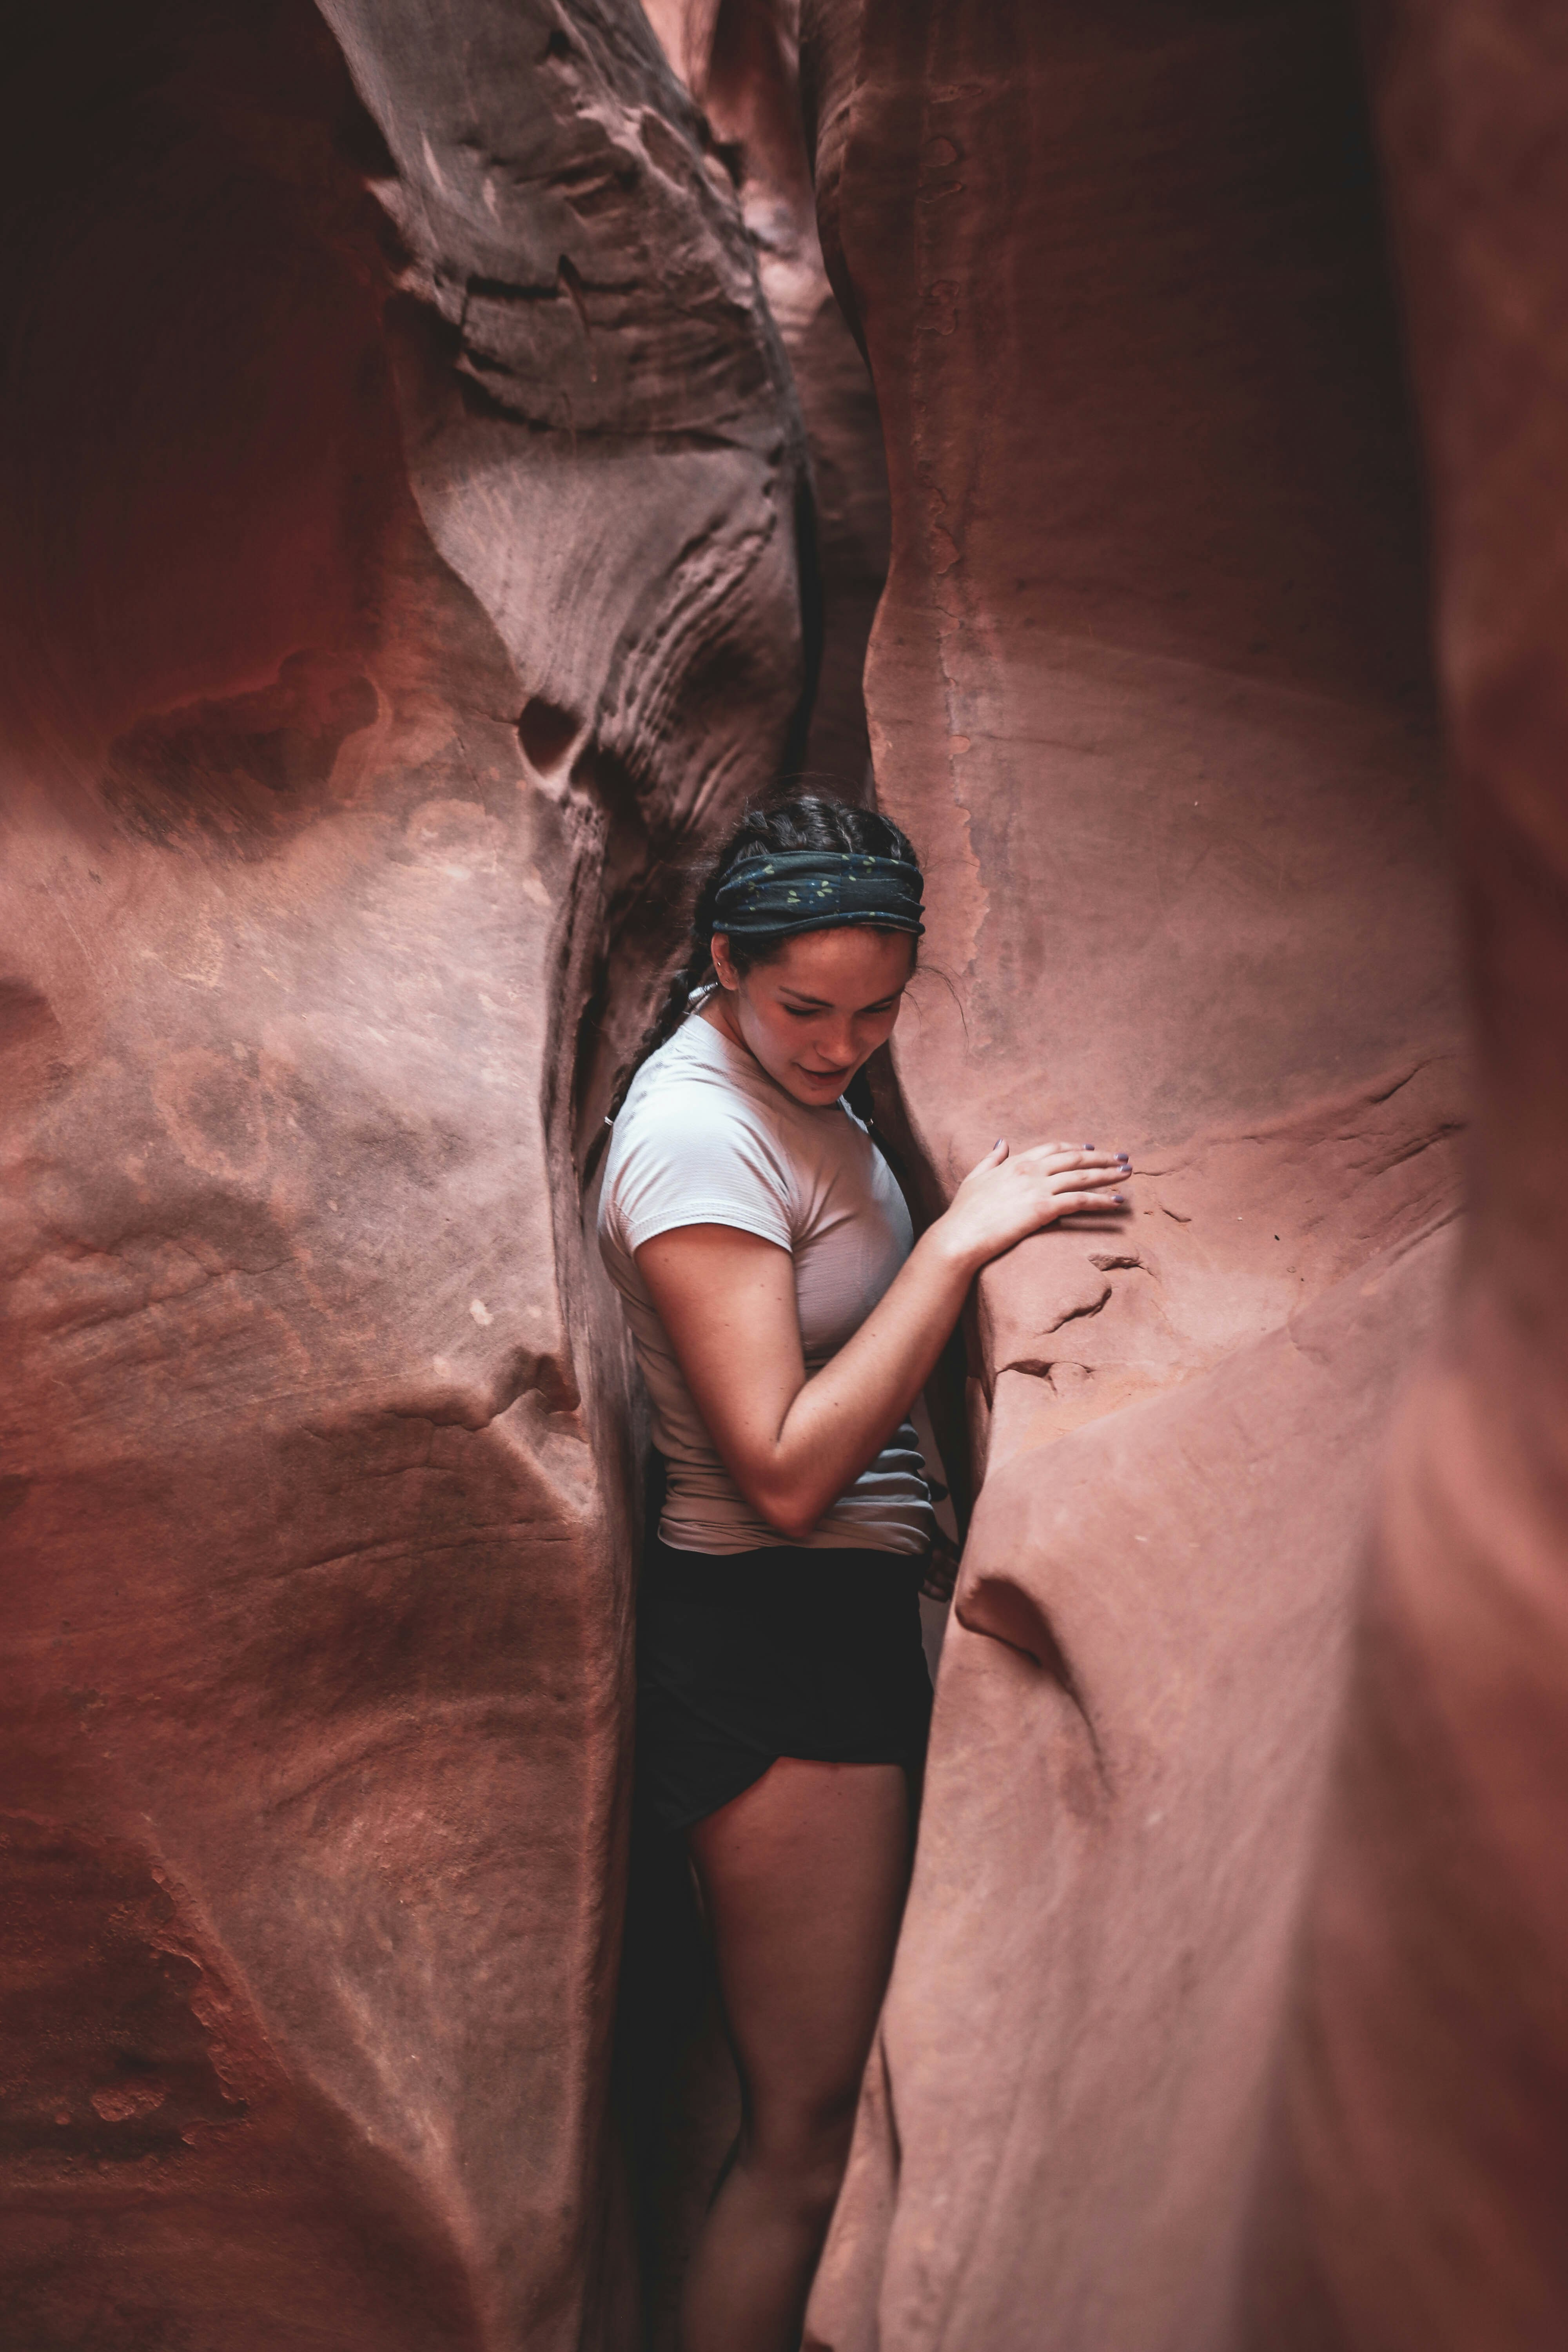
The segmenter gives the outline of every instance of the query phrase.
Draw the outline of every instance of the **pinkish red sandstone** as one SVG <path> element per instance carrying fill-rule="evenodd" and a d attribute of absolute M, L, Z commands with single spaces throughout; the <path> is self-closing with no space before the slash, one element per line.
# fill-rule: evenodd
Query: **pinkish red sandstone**
<path fill-rule="evenodd" d="M 582 1248 L 574 1151 L 667 941 L 659 860 L 785 759 L 801 688 L 802 427 L 729 179 L 635 8 L 564 21 L 552 6 L 331 9 L 201 7 L 39 16 L 14 57 L 5 303 L 14 339 L 5 473 L 3 1106 L 5 1203 L 4 1734 L 3 2339 L 19 2352 L 626 2345 L 636 2321 L 605 2120 L 625 1833 L 632 1461 L 619 1350 Z"/>
<path fill-rule="evenodd" d="M 1552 10 L 1444 0 L 1373 12 L 1372 64 L 1432 488 L 1438 648 L 1458 784 L 1458 835 L 1475 1018 L 1474 1215 L 1440 1343 L 1402 1412 L 1383 1489 L 1374 1560 L 1331 1810 L 1310 1887 L 1300 1987 L 1286 2037 L 1277 2132 L 1252 2256 L 1247 2343 L 1274 2352 L 1522 2352 L 1568 2336 L 1568 2019 L 1562 1993 L 1568 1959 L 1568 792 L 1565 788 L 1568 452 L 1559 362 L 1568 314 L 1557 225 L 1568 198 L 1568 26 Z"/>
<path fill-rule="evenodd" d="M 635 1419 L 615 1320 L 584 1255 L 576 1169 L 669 942 L 674 873 L 691 839 L 780 766 L 859 779 L 856 668 L 881 562 L 871 405 L 825 293 L 795 127 L 795 26 L 784 0 L 195 10 L 39 19 L 13 58 L 0 1130 L 12 1336 L 5 1381 L 5 2321 L 27 2352 L 630 2344 L 638 2333 L 623 2192 L 605 2137 L 611 2005 L 620 1930 Z M 1568 55 L 1539 10 L 1438 0 L 1371 18 L 1380 135 L 1403 257 L 1436 522 L 1440 653 L 1462 787 L 1479 1013 L 1477 1215 L 1443 1338 L 1399 1425 L 1336 1792 L 1313 1860 L 1388 1402 L 1447 1283 L 1458 1019 L 1423 559 L 1358 67 L 1345 27 L 1303 0 L 1256 11 L 806 0 L 799 66 L 826 270 L 863 340 L 887 436 L 894 551 L 868 676 L 878 786 L 926 849 L 933 969 L 902 1039 L 903 1119 L 933 1199 L 996 1133 L 1084 1132 L 1135 1150 L 1134 1214 L 1041 1238 L 982 1284 L 969 1335 L 978 1513 L 943 1669 L 921 1864 L 810 2340 L 837 2352 L 1402 2351 L 1553 2342 L 1568 2308 L 1557 2231 L 1563 2053 L 1552 1990 L 1568 1939 L 1556 1858 L 1564 1629 L 1555 1598 L 1567 1549 L 1555 1321 L 1563 1139 L 1554 133 Z"/>
<path fill-rule="evenodd" d="M 831 266 L 860 318 L 889 442 L 894 554 L 867 677 L 879 792 L 931 862 L 931 977 L 898 1042 L 905 1105 L 940 1189 L 999 1135 L 1125 1144 L 1135 1153 L 1131 1217 L 1040 1237 L 983 1277 L 972 1339 L 973 1429 L 985 1472 L 943 1665 L 916 1880 L 845 2194 L 810 2313 L 809 2342 L 838 2351 L 1212 2351 L 1223 2342 L 1289 1953 L 1342 1679 L 1367 1491 L 1388 1403 L 1438 1299 L 1458 1183 L 1458 1024 L 1415 486 L 1352 47 L 1324 12 L 824 4 L 809 10 L 805 70 L 817 88 L 819 199 Z"/>

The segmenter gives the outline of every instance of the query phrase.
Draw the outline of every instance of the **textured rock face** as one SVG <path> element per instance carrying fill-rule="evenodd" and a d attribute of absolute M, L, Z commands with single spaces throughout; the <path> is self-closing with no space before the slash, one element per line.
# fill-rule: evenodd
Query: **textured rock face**
<path fill-rule="evenodd" d="M 796 547 L 807 525 L 802 428 L 728 178 L 633 6 L 310 9 L 280 4 L 44 13 L 15 55 L 4 274 L 13 357 L 0 465 L 5 507 L 0 1045 L 8 1334 L 4 1376 L 4 1830 L 0 1830 L 5 2339 L 31 2352 L 626 2343 L 634 2322 L 602 2147 L 626 1764 L 629 1465 L 618 1349 L 583 1262 L 572 1148 L 645 994 L 664 853 L 786 759 L 804 673 Z"/>
<path fill-rule="evenodd" d="M 812 2308 L 809 2340 L 842 2352 L 884 2347 L 1202 2347 L 1223 2343 L 1295 1916 L 1343 1671 L 1365 1496 L 1390 1396 L 1437 1299 L 1456 1189 L 1458 1023 L 1410 451 L 1347 28 L 1320 9 L 816 5 L 805 24 L 825 245 L 866 341 L 888 439 L 893 559 L 867 677 L 879 787 L 936 875 L 929 982 L 899 1036 L 903 1102 L 939 1191 L 1001 1134 L 1126 1144 L 1136 1158 L 1130 1219 L 1041 1236 L 984 1277 L 973 1339 L 974 1429 L 986 1470 L 942 1672 L 917 1876 L 847 2187 Z"/>
<path fill-rule="evenodd" d="M 739 179 L 744 218 L 757 247 L 763 289 L 784 346 L 805 417 L 814 489 L 816 597 L 807 618 L 817 663 L 810 727 L 803 752 L 803 773 L 851 799 L 865 797 L 870 778 L 862 678 L 867 642 L 887 570 L 889 519 L 881 431 L 870 380 L 824 268 L 803 120 L 795 0 L 647 0 L 647 12 L 669 58 L 700 104 Z"/>
<path fill-rule="evenodd" d="M 1429 453 L 1438 584 L 1437 636 L 1458 770 L 1478 1062 L 1471 1223 L 1457 1294 L 1432 1365 L 1403 1412 L 1383 1497 L 1372 1589 L 1333 1806 L 1310 1899 L 1302 1993 L 1287 2043 L 1279 2153 L 1255 2252 L 1250 2344 L 1379 2352 L 1479 2346 L 1519 2352 L 1568 2335 L 1568 2026 L 1562 1992 L 1568 1955 L 1568 1374 L 1563 1301 L 1567 1287 L 1568 794 L 1565 791 L 1568 455 L 1560 361 L 1568 313 L 1557 226 L 1567 200 L 1568 29 L 1554 11 L 1449 3 L 1393 9 L 1378 23 L 1373 76 L 1408 295 L 1413 372 Z"/>
<path fill-rule="evenodd" d="M 901 1116 L 934 1199 L 998 1131 L 1132 1147 L 1134 1213 L 1016 1252 L 983 1284 L 969 1335 L 973 1452 L 984 1473 L 939 1702 L 918 1880 L 809 2339 L 836 2352 L 1368 2352 L 1555 2342 L 1568 2305 L 1563 2269 L 1563 1565 L 1567 1523 L 1559 151 L 1568 46 L 1526 0 L 1452 0 L 1373 12 L 1374 79 L 1425 425 L 1479 1013 L 1476 1213 L 1437 1350 L 1403 1411 L 1387 1477 L 1347 1732 L 1325 1814 L 1328 1747 L 1350 1670 L 1355 1571 L 1388 1402 L 1449 1280 L 1458 1016 L 1410 446 L 1345 27 L 1316 5 L 807 0 L 798 63 L 827 274 L 871 359 L 875 402 L 833 307 L 799 139 L 795 24 L 788 0 L 253 0 L 42 12 L 12 46 L 13 121 L 0 159 L 10 365 L 0 439 L 0 1171 L 8 1343 L 0 1381 L 0 2339 L 38 2352 L 630 2345 L 639 2334 L 605 2109 L 625 1811 L 630 1495 L 625 1360 L 580 1237 L 576 1169 L 669 940 L 671 867 L 694 835 L 783 765 L 857 787 L 867 755 L 857 682 L 882 571 L 885 423 L 896 522 L 868 677 L 878 786 L 934 877 L 929 979 L 900 1039 Z M 716 2079 L 688 2097 L 692 2142 L 725 2097 Z M 677 2249 L 689 2181 L 652 2217 Z"/>

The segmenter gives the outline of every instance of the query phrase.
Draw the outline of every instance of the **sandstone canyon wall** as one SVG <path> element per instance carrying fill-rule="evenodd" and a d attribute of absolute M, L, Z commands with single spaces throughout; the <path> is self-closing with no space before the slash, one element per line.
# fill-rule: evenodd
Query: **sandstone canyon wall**
<path fill-rule="evenodd" d="M 1389 1404 L 1447 1294 L 1466 1086 L 1417 477 L 1352 26 L 1321 0 L 161 0 L 40 11 L 14 50 L 0 494 L 0 1117 L 7 1302 L 0 1472 L 0 2342 L 21 2352 L 615 2347 L 661 2332 L 723 2084 L 686 2086 L 687 2149 L 652 2205 L 654 2278 L 639 2313 L 633 2211 L 607 2110 L 625 1859 L 636 1402 L 582 1228 L 578 1180 L 613 1072 L 642 1020 L 693 844 L 781 771 L 875 791 L 927 854 L 932 933 L 884 1102 L 932 1204 L 997 1133 L 1128 1145 L 1132 1215 L 1031 1242 L 983 1280 L 966 1336 L 976 1510 L 945 1655 L 914 1893 L 807 2337 L 837 2352 L 1152 2352 L 1543 2346 L 1563 2333 L 1562 1758 L 1563 968 L 1559 187 L 1568 48 L 1530 0 L 1379 0 L 1370 46 L 1435 514 L 1441 675 L 1459 768 L 1479 1066 L 1476 1214 L 1436 1353 L 1401 1420 L 1359 1649 L 1357 1570 Z M 623 2061 L 668 2028 L 658 1991 L 622 2009 Z"/>
<path fill-rule="evenodd" d="M 1239 2247 L 1300 1897 L 1342 1680 L 1366 1494 L 1390 1397 L 1438 1301 L 1458 1188 L 1458 1018 L 1414 465 L 1351 26 L 1321 5 L 957 5 L 957 0 L 812 0 L 805 41 L 825 247 L 866 345 L 888 437 L 893 562 L 866 677 L 879 792 L 931 861 L 934 966 L 896 1041 L 905 1111 L 938 1191 L 1001 1135 L 1125 1145 L 1135 1154 L 1131 1217 L 1042 1235 L 982 1277 L 972 1339 L 973 1429 L 984 1474 L 943 1664 L 912 1898 L 807 2337 L 832 2351 L 1209 2352 L 1230 2338 Z"/>
<path fill-rule="evenodd" d="M 645 0 L 651 22 L 738 172 L 743 215 L 757 249 L 763 289 L 782 337 L 804 413 L 814 490 L 816 578 L 807 580 L 808 627 L 817 667 L 812 712 L 799 773 L 852 800 L 867 796 L 871 783 L 862 682 L 866 646 L 888 562 L 888 489 L 880 427 L 871 381 L 824 268 L 798 83 L 798 0 Z"/>
<path fill-rule="evenodd" d="M 1300 1991 L 1286 2042 L 1277 2134 L 1252 2252 L 1247 2344 L 1274 2352 L 1531 2351 L 1568 2338 L 1568 416 L 1563 392 L 1568 301 L 1560 226 L 1568 200 L 1568 23 L 1552 8 L 1445 0 L 1373 11 L 1369 47 L 1432 491 L 1438 649 L 1456 768 L 1477 1066 L 1470 1216 L 1457 1295 L 1430 1363 L 1402 1412 L 1382 1496 L 1373 1579 L 1331 1817 L 1310 1898 Z"/>
<path fill-rule="evenodd" d="M 625 1815 L 632 1470 L 622 1358 L 582 1244 L 574 1155 L 668 942 L 666 860 L 795 756 L 805 676 L 799 552 L 811 527 L 801 420 L 727 171 L 636 6 L 163 4 L 39 11 L 12 44 L 6 193 L 0 1092 L 5 1161 L 3 1924 L 0 2339 L 17 2352 L 627 2345 L 636 2318 L 604 2127 Z"/>

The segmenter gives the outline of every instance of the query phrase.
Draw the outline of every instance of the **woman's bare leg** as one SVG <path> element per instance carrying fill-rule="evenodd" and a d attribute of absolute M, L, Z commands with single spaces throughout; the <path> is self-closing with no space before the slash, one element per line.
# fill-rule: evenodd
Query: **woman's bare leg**
<path fill-rule="evenodd" d="M 779 1759 L 757 1783 L 688 1832 L 714 1944 L 720 1988 L 742 2081 L 743 2121 L 738 2147 L 694 2252 L 682 2299 L 681 2352 L 797 2352 L 807 2293 L 847 2160 L 858 2087 L 891 1961 L 908 1878 L 910 1841 L 910 1795 L 902 1768 Z"/>

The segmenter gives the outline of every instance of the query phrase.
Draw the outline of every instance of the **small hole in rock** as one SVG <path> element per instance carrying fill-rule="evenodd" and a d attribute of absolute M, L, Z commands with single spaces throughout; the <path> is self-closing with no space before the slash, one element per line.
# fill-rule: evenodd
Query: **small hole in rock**
<path fill-rule="evenodd" d="M 537 696 L 526 703 L 517 726 L 523 754 L 535 772 L 548 777 L 565 761 L 581 730 L 580 722 L 572 713 Z"/>

